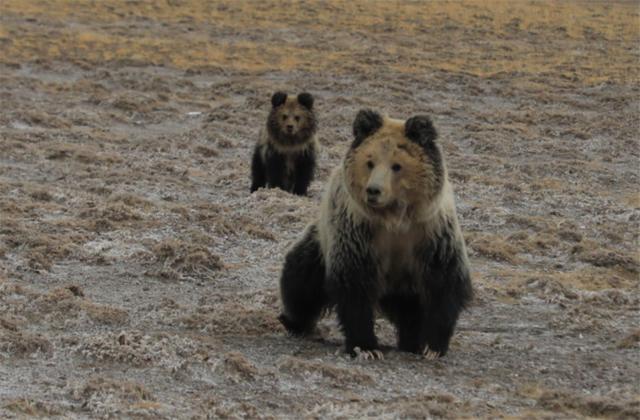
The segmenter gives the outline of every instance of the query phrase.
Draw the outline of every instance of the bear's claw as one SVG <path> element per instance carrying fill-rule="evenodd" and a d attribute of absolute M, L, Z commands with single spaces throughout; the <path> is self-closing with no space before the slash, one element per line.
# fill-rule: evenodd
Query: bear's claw
<path fill-rule="evenodd" d="M 356 356 L 355 356 L 357 360 L 384 360 L 384 356 L 382 352 L 376 349 L 372 350 L 363 350 L 359 347 L 355 347 L 354 350 Z"/>
<path fill-rule="evenodd" d="M 423 357 L 427 360 L 435 360 L 440 357 L 440 353 L 435 351 L 433 351 L 427 348 L 424 352 L 423 355 Z"/>

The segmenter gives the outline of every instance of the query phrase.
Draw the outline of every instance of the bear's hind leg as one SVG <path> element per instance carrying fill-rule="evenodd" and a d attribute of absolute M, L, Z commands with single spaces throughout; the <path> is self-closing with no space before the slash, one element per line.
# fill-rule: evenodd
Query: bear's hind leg
<path fill-rule="evenodd" d="M 306 335 L 312 332 L 318 319 L 328 304 L 328 300 L 324 287 L 325 270 L 320 245 L 317 238 L 317 227 L 311 226 L 305 235 L 287 254 L 280 282 L 280 291 L 284 310 L 279 319 L 290 334 L 297 335 Z"/>

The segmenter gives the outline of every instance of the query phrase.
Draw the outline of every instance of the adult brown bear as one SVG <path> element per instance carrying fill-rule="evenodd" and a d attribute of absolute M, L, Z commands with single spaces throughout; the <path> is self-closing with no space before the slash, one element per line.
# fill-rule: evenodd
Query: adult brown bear
<path fill-rule="evenodd" d="M 361 353 L 368 357 L 382 357 L 374 331 L 374 316 L 378 310 L 396 326 L 399 350 L 442 356 L 446 354 L 459 314 L 473 298 L 465 243 L 458 224 L 453 194 L 436 131 L 428 116 L 415 116 L 405 121 L 390 119 L 370 110 L 362 110 L 357 115 L 353 124 L 354 141 L 342 163 L 333 173 L 324 196 L 319 218 L 307 228 L 302 237 L 287 254 L 280 282 L 281 294 L 284 310 L 279 319 L 293 335 L 305 335 L 312 332 L 318 319 L 327 309 L 335 308 L 345 339 L 346 351 L 353 355 Z"/>

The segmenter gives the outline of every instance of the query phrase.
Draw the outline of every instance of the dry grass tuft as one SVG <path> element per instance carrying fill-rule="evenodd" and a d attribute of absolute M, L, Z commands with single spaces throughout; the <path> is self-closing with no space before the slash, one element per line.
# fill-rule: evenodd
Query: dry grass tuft
<path fill-rule="evenodd" d="M 180 319 L 181 324 L 190 329 L 207 330 L 216 336 L 241 335 L 250 336 L 269 335 L 282 332 L 283 329 L 276 317 L 278 311 L 274 308 L 269 308 L 263 309 L 251 308 L 241 302 L 227 302 L 217 306 L 204 306 L 199 308 L 193 313 Z"/>
<path fill-rule="evenodd" d="M 36 352 L 49 353 L 54 349 L 52 345 L 46 338 L 39 334 L 35 334 L 23 331 L 19 331 L 15 325 L 6 320 L 0 320 L 0 350 L 16 356 L 23 357 Z"/>
<path fill-rule="evenodd" d="M 334 383 L 340 385 L 356 384 L 357 385 L 372 385 L 376 382 L 372 376 L 360 369 L 353 367 L 346 368 L 337 366 L 334 364 L 322 362 L 321 360 L 307 360 L 295 357 L 285 357 L 280 362 L 278 366 L 280 371 L 306 377 L 314 374 L 330 380 Z"/>
<path fill-rule="evenodd" d="M 578 243 L 582 241 L 583 237 L 583 235 L 575 230 L 568 229 L 558 230 L 557 234 L 559 238 L 565 241 L 574 242 Z"/>
<path fill-rule="evenodd" d="M 97 304 L 87 299 L 82 297 L 82 291 L 74 286 L 57 288 L 35 298 L 33 302 L 37 312 L 41 314 L 50 314 L 53 320 L 57 319 L 61 322 L 72 317 L 77 317 L 82 314 L 86 314 L 91 320 L 100 324 L 111 325 L 120 325 L 127 321 L 128 315 L 126 311 L 119 308 Z"/>
<path fill-rule="evenodd" d="M 475 417 L 479 416 L 480 411 L 473 410 L 471 404 L 464 406 L 460 405 L 453 396 L 446 394 L 419 394 L 386 400 L 376 399 L 372 401 L 364 400 L 356 396 L 347 401 L 332 401 L 317 405 L 305 413 L 305 417 L 314 418 L 407 418 L 446 418 Z"/>
<path fill-rule="evenodd" d="M 121 203 L 125 205 L 134 208 L 150 209 L 154 205 L 148 200 L 137 195 L 130 193 L 117 193 L 112 195 L 107 199 L 113 203 Z"/>
<path fill-rule="evenodd" d="M 577 257 L 580 261 L 588 263 L 598 267 L 619 268 L 628 272 L 634 275 L 640 274 L 640 261 L 637 255 L 633 255 L 622 250 L 599 249 L 597 250 L 580 252 Z"/>
<path fill-rule="evenodd" d="M 40 189 L 37 189 L 30 192 L 29 195 L 31 198 L 37 201 L 42 201 L 46 202 L 50 201 L 54 198 L 53 197 L 48 191 Z"/>
<path fill-rule="evenodd" d="M 544 390 L 538 398 L 538 405 L 557 414 L 562 413 L 571 416 L 579 415 L 580 416 L 598 417 L 617 418 L 640 418 L 640 401 L 627 400 L 627 401 L 614 400 L 606 397 L 587 396 L 567 391 Z"/>
<path fill-rule="evenodd" d="M 118 154 L 102 152 L 91 146 L 65 143 L 58 143 L 48 147 L 45 152 L 47 160 L 62 160 L 72 158 L 81 163 L 89 165 L 110 164 L 118 163 L 122 161 L 122 157 Z"/>
<path fill-rule="evenodd" d="M 144 403 L 152 403 L 156 400 L 151 393 L 142 385 L 134 382 L 94 376 L 82 384 L 74 387 L 71 391 L 71 398 L 80 403 L 82 407 L 94 413 L 107 417 L 122 417 L 122 415 L 130 415 L 142 409 L 143 412 L 148 410 L 155 411 L 159 406 L 154 404 L 148 405 Z M 145 413 L 147 417 L 152 413 Z M 120 416 L 114 416 L 114 414 L 120 414 Z"/>
<path fill-rule="evenodd" d="M 508 243 L 503 239 L 495 235 L 481 234 L 469 234 L 467 237 L 469 247 L 483 257 L 503 262 L 514 264 L 519 262 L 520 260 L 517 255 L 518 251 L 515 247 Z"/>
<path fill-rule="evenodd" d="M 236 211 L 216 204 L 205 203 L 194 206 L 196 221 L 204 227 L 210 228 L 217 236 L 222 236 L 239 235 L 244 232 L 250 236 L 255 238 L 267 240 L 276 240 L 276 235 L 266 227 L 263 222 L 255 222 L 262 218 L 245 214 L 240 214 Z"/>
<path fill-rule="evenodd" d="M 154 265 L 160 265 L 160 267 L 147 271 L 149 275 L 175 280 L 199 276 L 206 277 L 210 276 L 215 272 L 224 268 L 221 258 L 210 251 L 204 245 L 172 239 L 168 239 L 157 244 L 153 247 L 152 252 L 155 257 Z"/>
<path fill-rule="evenodd" d="M 260 373 L 257 367 L 242 354 L 238 352 L 229 352 L 224 355 L 223 360 L 223 366 L 226 373 L 240 377 L 246 380 L 253 380 Z"/>
<path fill-rule="evenodd" d="M 160 105 L 158 101 L 150 97 L 144 95 L 127 93 L 123 93 L 118 95 L 112 102 L 111 105 L 115 108 L 122 111 L 130 113 L 135 112 L 147 112 L 151 111 L 156 107 Z"/>
<path fill-rule="evenodd" d="M 86 209 L 80 213 L 80 217 L 93 220 L 91 221 L 105 220 L 108 222 L 118 222 L 137 221 L 142 220 L 143 216 L 139 212 L 127 205 L 121 202 L 114 202 L 98 207 L 91 207 Z"/>
<path fill-rule="evenodd" d="M 217 150 L 206 146 L 200 145 L 195 147 L 194 152 L 206 158 L 218 157 L 219 153 Z"/>
<path fill-rule="evenodd" d="M 49 403 L 39 401 L 29 398 L 19 398 L 10 400 L 4 405 L 5 408 L 13 412 L 23 414 L 32 417 L 49 417 L 62 415 L 62 411 L 60 409 Z"/>
<path fill-rule="evenodd" d="M 630 349 L 635 347 L 639 347 L 640 341 L 640 329 L 639 329 L 632 332 L 624 338 L 618 342 L 617 347 L 619 349 Z"/>
<path fill-rule="evenodd" d="M 46 128 L 61 129 L 67 129 L 71 126 L 69 122 L 50 114 L 45 113 L 40 111 L 33 110 L 26 113 L 23 117 L 24 121 L 29 124 L 34 126 L 38 126 Z"/>
<path fill-rule="evenodd" d="M 96 304 L 85 300 L 80 304 L 80 308 L 96 323 L 115 326 L 124 324 L 128 318 L 128 314 L 126 310 L 109 306 Z"/>
<path fill-rule="evenodd" d="M 86 340 L 76 347 L 76 351 L 87 358 L 102 361 L 126 363 L 136 366 L 146 366 L 150 365 L 161 366 L 173 371 L 180 369 L 186 362 L 186 360 L 196 355 L 198 347 L 194 341 L 186 337 L 174 336 L 165 333 L 155 334 L 148 334 L 138 331 L 122 331 L 118 333 L 111 332 L 94 336 Z"/>
<path fill-rule="evenodd" d="M 22 252 L 29 268 L 36 271 L 41 270 L 50 270 L 54 263 L 69 257 L 77 251 L 78 245 L 86 240 L 86 235 L 79 233 L 62 233 L 52 234 L 39 232 L 38 230 L 23 226 L 19 224 L 6 225 L 2 232 L 5 236 L 5 242 L 11 249 Z"/>
<path fill-rule="evenodd" d="M 534 277 L 526 280 L 526 286 L 527 290 L 534 293 L 539 297 L 550 303 L 564 303 L 568 301 L 575 301 L 580 297 L 576 292 L 566 285 L 563 284 L 555 278 L 548 276 L 543 276 L 541 277 Z"/>

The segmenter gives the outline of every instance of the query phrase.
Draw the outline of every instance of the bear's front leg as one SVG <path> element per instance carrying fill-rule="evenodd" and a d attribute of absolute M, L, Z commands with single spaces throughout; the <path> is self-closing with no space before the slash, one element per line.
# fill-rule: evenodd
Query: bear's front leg
<path fill-rule="evenodd" d="M 326 260 L 327 268 L 326 289 L 331 302 L 335 306 L 339 322 L 345 337 L 345 344 L 346 350 L 350 355 L 365 358 L 379 358 L 378 344 L 374 331 L 374 306 L 377 302 L 379 296 L 378 289 L 378 271 L 377 261 L 371 251 L 372 233 L 370 225 L 366 223 L 355 223 L 348 210 L 343 207 L 337 207 L 333 216 L 331 230 L 335 232 Z"/>
<path fill-rule="evenodd" d="M 424 332 L 429 352 L 443 357 L 448 351 L 451 338 L 461 311 L 466 308 L 472 299 L 473 293 L 466 257 L 454 240 L 450 238 L 446 240 L 442 239 L 436 247 L 425 247 L 423 260 L 429 263 L 425 265 L 424 280 L 425 288 L 429 298 L 426 315 L 426 327 Z M 447 238 L 446 231 L 440 238 Z"/>
<path fill-rule="evenodd" d="M 286 164 L 286 160 L 285 156 L 275 150 L 275 149 L 267 145 L 266 160 L 265 165 L 267 186 L 271 188 L 279 188 L 285 190 L 287 189 Z"/>
<path fill-rule="evenodd" d="M 306 151 L 305 151 L 296 156 L 295 163 L 295 181 L 293 185 L 293 193 L 297 195 L 306 195 L 309 186 L 314 176 L 315 166 L 315 151 L 311 149 Z"/>
<path fill-rule="evenodd" d="M 345 344 L 346 350 L 350 355 L 355 357 L 361 352 L 367 352 L 371 354 L 377 354 L 378 344 L 374 329 L 374 313 L 372 303 L 366 292 L 355 287 L 344 287 L 338 291 L 337 302 L 337 315 L 345 337 Z"/>

